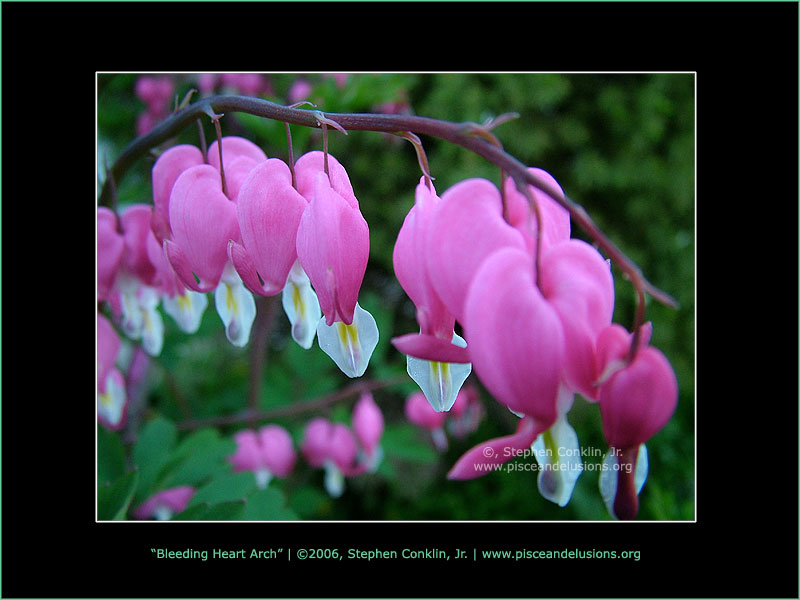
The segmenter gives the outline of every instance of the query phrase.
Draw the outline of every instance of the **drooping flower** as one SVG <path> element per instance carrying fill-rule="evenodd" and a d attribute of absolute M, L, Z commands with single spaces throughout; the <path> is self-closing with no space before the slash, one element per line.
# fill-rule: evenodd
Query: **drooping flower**
<path fill-rule="evenodd" d="M 102 302 L 107 300 L 112 289 L 120 266 L 125 245 L 125 241 L 117 229 L 118 225 L 116 214 L 110 209 L 105 207 L 98 207 L 97 212 L 97 301 Z"/>
<path fill-rule="evenodd" d="M 141 339 L 143 348 L 152 356 L 158 355 L 162 348 L 164 331 L 163 320 L 157 309 L 159 302 L 158 294 L 154 288 L 156 269 L 150 260 L 147 248 L 147 240 L 150 233 L 150 221 L 152 209 L 149 205 L 135 204 L 125 209 L 120 218 L 124 247 L 116 277 L 107 298 L 124 334 L 131 339 L 137 340 Z"/>
<path fill-rule="evenodd" d="M 417 426 L 427 430 L 431 433 L 433 443 L 440 452 L 446 451 L 449 444 L 444 429 L 444 425 L 446 421 L 448 413 L 435 410 L 428 401 L 423 392 L 415 392 L 406 398 L 404 409 L 406 417 L 410 422 Z"/>
<path fill-rule="evenodd" d="M 174 319 L 181 331 L 188 333 L 195 333 L 199 328 L 203 314 L 208 304 L 206 294 L 186 289 L 167 261 L 162 245 L 158 241 L 155 235 L 151 230 L 147 240 L 147 249 L 149 258 L 156 270 L 154 286 L 160 294 L 164 310 L 168 314 Z"/>
<path fill-rule="evenodd" d="M 407 371 L 420 387 L 433 408 L 438 411 L 448 411 L 452 407 L 461 386 L 471 371 L 465 340 L 454 332 L 455 318 L 440 299 L 431 282 L 426 253 L 419 250 L 426 248 L 428 237 L 438 235 L 437 231 L 431 229 L 433 212 L 440 201 L 433 189 L 427 186 L 423 177 L 416 189 L 415 204 L 407 215 L 398 235 L 393 254 L 393 261 L 396 277 L 416 307 L 420 333 L 407 335 L 391 340 L 394 345 L 407 355 Z"/>
<path fill-rule="evenodd" d="M 614 307 L 614 286 L 610 267 L 595 248 L 580 240 L 573 239 L 555 244 L 543 252 L 540 270 L 542 279 L 540 287 L 544 296 L 560 317 L 565 339 L 565 349 L 564 374 L 566 382 L 573 391 L 580 393 L 590 401 L 596 400 L 597 390 L 595 383 L 599 375 L 596 369 L 596 341 L 601 331 L 611 324 Z"/>
<path fill-rule="evenodd" d="M 195 493 L 194 487 L 189 486 L 179 486 L 172 488 L 160 491 L 149 498 L 133 511 L 134 519 L 143 520 L 153 519 L 158 520 L 168 520 L 185 509 Z"/>
<path fill-rule="evenodd" d="M 502 200 L 498 189 L 488 180 L 475 178 L 460 182 L 445 191 L 433 212 L 424 250 L 426 257 L 430 283 L 445 306 L 458 322 L 465 326 L 465 305 L 468 291 L 479 268 L 487 258 L 497 250 L 507 247 L 526 249 L 522 234 L 504 221 Z"/>
<path fill-rule="evenodd" d="M 667 358 L 657 348 L 647 345 L 650 329 L 645 328 L 633 361 L 627 362 L 634 336 L 617 324 L 608 327 L 601 333 L 597 343 L 599 360 L 598 371 L 604 375 L 598 394 L 604 434 L 610 448 L 606 461 L 615 463 L 616 467 L 602 471 L 599 484 L 603 498 L 611 515 L 618 519 L 633 519 L 638 511 L 638 495 L 647 475 L 647 456 L 645 443 L 663 428 L 675 411 L 678 395 L 677 378 Z"/>
<path fill-rule="evenodd" d="M 457 438 L 462 439 L 477 429 L 484 415 L 484 409 L 479 397 L 478 389 L 472 384 L 463 387 L 458 393 L 455 401 L 448 415 L 447 422 L 447 431 Z"/>
<path fill-rule="evenodd" d="M 333 423 L 321 417 L 310 420 L 305 429 L 303 439 L 300 448 L 305 460 L 314 468 L 321 468 L 325 470 L 324 485 L 330 496 L 337 498 L 343 494 L 345 486 L 345 477 L 355 476 L 364 472 L 366 467 L 358 464 L 358 446 L 354 435 L 346 425 L 339 423 Z"/>
<path fill-rule="evenodd" d="M 243 430 L 236 433 L 234 437 L 237 445 L 237 450 L 229 459 L 235 472 L 249 471 L 253 472 L 259 488 L 265 489 L 273 477 L 279 477 L 284 478 L 289 476 L 295 465 L 297 457 L 291 437 L 283 427 L 274 424 L 262 427 L 258 432 L 250 430 Z"/>
<path fill-rule="evenodd" d="M 216 308 L 225 327 L 226 335 L 230 342 L 239 347 L 246 345 L 255 315 L 255 303 L 251 293 L 246 290 L 228 257 L 229 240 L 239 241 L 240 237 L 236 205 L 222 192 L 219 172 L 212 165 L 200 165 L 184 170 L 173 185 L 169 206 L 172 240 L 164 240 L 164 250 L 168 261 L 184 285 L 191 290 L 202 293 L 214 291 Z"/>
<path fill-rule="evenodd" d="M 363 454 L 358 461 L 364 463 L 369 471 L 376 470 L 382 458 L 383 453 L 380 444 L 384 429 L 384 421 L 382 413 L 370 392 L 363 392 L 354 408 L 352 418 L 352 428 Z"/>
<path fill-rule="evenodd" d="M 558 403 L 564 352 L 564 335 L 558 314 L 542 295 L 535 283 L 534 263 L 531 256 L 524 250 L 506 247 L 497 251 L 482 263 L 470 286 L 465 307 L 465 334 L 476 374 L 495 399 L 522 418 L 515 434 L 482 443 L 466 453 L 451 470 L 448 477 L 456 479 L 469 479 L 486 474 L 485 464 L 501 464 L 515 457 L 509 452 L 496 452 L 497 448 L 505 445 L 513 449 L 528 449 L 538 436 L 551 427 L 559 416 Z"/>
<path fill-rule="evenodd" d="M 317 295 L 323 316 L 316 327 L 320 348 L 327 353 L 347 376 L 355 378 L 363 375 L 378 341 L 378 330 L 374 318 L 357 303 L 369 256 L 369 228 L 361 213 L 344 169 L 332 157 L 328 156 L 329 174 L 324 173 L 322 153 L 311 152 L 298 159 L 295 169 L 298 190 L 309 202 L 301 218 L 297 233 L 297 256 Z"/>
<path fill-rule="evenodd" d="M 242 240 L 242 244 L 231 242 L 229 246 L 229 257 L 248 289 L 255 293 L 268 296 L 282 293 L 282 303 L 292 325 L 292 338 L 305 349 L 311 348 L 321 314 L 317 298 L 304 271 L 297 260 L 297 233 L 301 217 L 308 205 L 307 201 L 292 185 L 291 172 L 286 164 L 278 159 L 269 159 L 252 169 L 242 185 L 237 202 L 237 208 Z"/>
<path fill-rule="evenodd" d="M 542 253 L 552 246 L 570 238 L 570 217 L 568 211 L 540 189 L 529 184 L 527 188 L 538 208 L 539 217 L 542 222 L 542 235 L 541 244 L 537 245 L 538 239 L 537 218 L 526 195 L 519 191 L 513 179 L 509 177 L 504 181 L 505 206 L 507 222 L 520 232 L 525 240 L 527 249 L 533 256 L 539 247 Z M 541 180 L 551 185 L 554 189 L 561 190 L 560 186 L 554 178 L 544 170 L 536 168 L 528 168 L 527 170 Z"/>
<path fill-rule="evenodd" d="M 97 389 L 98 397 L 97 408 L 98 420 L 109 429 L 116 430 L 124 426 L 127 415 L 127 396 L 124 378 L 115 365 L 121 346 L 121 340 L 108 319 L 98 312 L 97 317 Z"/>

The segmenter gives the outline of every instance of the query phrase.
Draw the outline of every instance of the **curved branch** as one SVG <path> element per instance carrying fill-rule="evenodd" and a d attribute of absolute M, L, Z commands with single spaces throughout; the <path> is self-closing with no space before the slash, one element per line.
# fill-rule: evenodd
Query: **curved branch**
<path fill-rule="evenodd" d="M 527 166 L 482 136 L 475 134 L 475 125 L 471 123 L 454 123 L 426 117 L 399 114 L 341 113 L 322 113 L 326 118 L 334 121 L 346 131 L 368 131 L 394 133 L 405 131 L 435 137 L 458 145 L 479 155 L 502 169 L 515 180 L 517 186 L 531 185 L 546 193 L 565 208 L 577 225 L 589 235 L 597 245 L 629 278 L 637 291 L 646 291 L 657 300 L 671 307 L 679 306 L 676 300 L 650 283 L 635 264 L 601 232 L 583 208 L 549 183 L 541 180 L 527 170 Z M 315 128 L 320 128 L 320 111 L 287 107 L 266 100 L 243 96 L 223 95 L 202 99 L 173 115 L 147 134 L 135 140 L 125 148 L 111 169 L 112 178 L 106 178 L 98 203 L 106 206 L 110 201 L 109 179 L 119 182 L 132 164 L 152 148 L 168 140 L 194 121 L 209 112 L 242 112 L 292 124 Z"/>

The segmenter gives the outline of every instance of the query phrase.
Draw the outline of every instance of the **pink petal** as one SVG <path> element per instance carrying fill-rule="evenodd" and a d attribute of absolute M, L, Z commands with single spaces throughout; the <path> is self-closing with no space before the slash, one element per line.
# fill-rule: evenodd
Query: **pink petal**
<path fill-rule="evenodd" d="M 465 335 L 476 374 L 497 400 L 513 410 L 535 418 L 548 426 L 554 422 L 557 416 L 556 404 L 563 361 L 563 330 L 557 313 L 545 300 L 533 282 L 534 268 L 532 258 L 527 252 L 513 248 L 505 248 L 498 251 L 485 261 L 476 275 L 470 289 L 466 305 Z"/>
<path fill-rule="evenodd" d="M 635 359 L 630 365 L 615 374 L 600 387 L 599 398 L 604 433 L 609 445 L 619 449 L 633 448 L 645 443 L 667 423 L 674 412 L 677 403 L 678 389 L 676 376 L 666 357 L 658 349 L 647 346 L 639 349 Z"/>
<path fill-rule="evenodd" d="M 209 165 L 201 165 L 185 170 L 175 183 L 170 200 L 170 221 L 175 245 L 181 248 L 192 271 L 206 284 L 216 286 L 228 259 L 228 240 L 239 240 L 239 229 L 235 205 L 222 192 L 219 172 Z M 175 269 L 187 287 L 192 287 L 179 270 Z"/>
<path fill-rule="evenodd" d="M 454 185 L 444 193 L 434 212 L 425 250 L 430 281 L 439 297 L 456 319 L 463 324 L 466 294 L 475 274 L 483 261 L 494 251 L 507 246 L 524 249 L 525 245 L 521 234 L 506 223 L 502 215 L 503 209 L 499 192 L 490 181 L 482 179 L 470 179 Z"/>
<path fill-rule="evenodd" d="M 236 433 L 234 437 L 237 447 L 236 452 L 228 458 L 233 467 L 233 472 L 256 471 L 264 466 L 261 450 L 257 436 L 252 430 L 243 430 Z"/>
<path fill-rule="evenodd" d="M 351 207 L 330 185 L 324 173 L 318 173 L 314 194 L 302 216 L 297 234 L 297 255 L 317 294 L 321 309 L 329 326 L 335 321 L 342 321 L 348 325 L 352 323 L 355 307 L 369 257 L 369 228 L 358 210 Z"/>
<path fill-rule="evenodd" d="M 408 334 L 403 336 L 395 337 L 391 341 L 397 350 L 406 355 L 425 360 L 447 363 L 470 363 L 471 361 L 468 349 L 457 346 L 451 342 L 432 335 L 418 334 Z"/>
<path fill-rule="evenodd" d="M 305 154 L 298 159 L 294 167 L 298 191 L 308 200 L 314 195 L 317 175 L 324 172 L 324 153 L 320 151 L 313 151 Z M 352 207 L 358 209 L 359 205 L 354 193 L 349 177 L 345 169 L 332 155 L 328 154 L 328 173 L 331 187 Z"/>
<path fill-rule="evenodd" d="M 278 159 L 270 159 L 258 165 L 252 170 L 243 184 L 238 198 L 237 211 L 243 245 L 252 259 L 255 268 L 265 282 L 265 293 L 275 294 L 281 291 L 285 285 L 289 272 L 297 257 L 296 241 L 299 224 L 308 203 L 291 185 L 291 174 L 287 165 Z"/>
<path fill-rule="evenodd" d="M 358 440 L 367 453 L 371 454 L 378 445 L 383 434 L 384 428 L 384 422 L 382 414 L 370 392 L 363 392 L 354 409 L 353 414 L 353 430 Z"/>
<path fill-rule="evenodd" d="M 152 169 L 153 200 L 156 211 L 168 222 L 169 218 L 169 200 L 173 185 L 182 172 L 193 166 L 202 165 L 204 161 L 201 151 L 195 146 L 185 144 L 172 147 L 164 152 L 158 159 Z"/>
<path fill-rule="evenodd" d="M 104 301 L 108 298 L 121 262 L 124 250 L 124 241 L 122 236 L 117 230 L 117 219 L 115 213 L 106 207 L 99 207 L 97 214 L 97 270 L 98 302 Z"/>
<path fill-rule="evenodd" d="M 410 422 L 420 427 L 427 429 L 433 430 L 443 427 L 448 413 L 444 412 L 439 412 L 433 409 L 423 392 L 419 391 L 412 394 L 407 398 L 404 407 L 405 415 Z"/>
<path fill-rule="evenodd" d="M 528 188 L 539 208 L 540 217 L 543 223 L 542 251 L 562 241 L 569 240 L 571 231 L 569 212 L 547 194 L 530 184 Z M 517 190 L 516 185 L 512 178 L 507 178 L 504 184 L 509 222 L 522 233 L 526 240 L 529 252 L 535 253 L 537 224 L 536 215 L 532 210 L 526 196 Z M 560 191 L 559 183 L 548 173 L 538 168 L 528 168 L 528 171 Z"/>
<path fill-rule="evenodd" d="M 163 244 L 164 253 L 170 266 L 183 285 L 196 292 L 205 293 L 212 291 L 217 287 L 219 280 L 215 281 L 203 281 L 197 282 L 193 273 L 187 257 L 183 250 L 175 243 L 170 240 L 165 240 Z"/>
<path fill-rule="evenodd" d="M 565 339 L 565 375 L 569 386 L 589 399 L 595 399 L 597 390 L 594 384 L 598 377 L 595 355 L 595 342 L 601 331 L 611 324 L 614 306 L 614 285 L 609 265 L 593 247 L 581 240 L 570 240 L 554 245 L 544 252 L 541 261 L 541 288 L 545 297 L 558 312 L 564 329 Z"/>
<path fill-rule="evenodd" d="M 224 169 L 227 177 L 229 170 L 236 159 L 243 157 L 249 157 L 254 163 L 259 163 L 267 160 L 266 154 L 255 144 L 249 140 L 236 136 L 227 136 L 222 138 L 222 149 Z M 207 153 L 208 157 L 208 164 L 219 170 L 219 148 L 218 143 L 216 140 L 209 145 Z"/>
<path fill-rule="evenodd" d="M 332 435 L 332 424 L 326 418 L 318 417 L 311 420 L 306 426 L 300 448 L 301 452 L 309 465 L 315 468 L 321 467 L 329 456 L 330 444 L 330 439 Z"/>
<path fill-rule="evenodd" d="M 393 253 L 393 262 L 396 278 L 417 308 L 418 320 L 423 333 L 435 335 L 449 341 L 452 337 L 455 318 L 446 308 L 431 284 L 425 253 L 419 250 L 426 248 L 427 237 L 430 233 L 432 216 L 439 199 L 422 181 L 416 187 L 415 204 L 408 213 L 398 234 Z"/>
<path fill-rule="evenodd" d="M 284 428 L 277 425 L 267 425 L 259 430 L 258 436 L 264 463 L 273 474 L 279 477 L 288 477 L 295 465 L 297 457 L 291 436 Z"/>
<path fill-rule="evenodd" d="M 142 282 L 147 285 L 151 284 L 156 273 L 155 268 L 149 259 L 147 251 L 147 238 L 151 231 L 150 226 L 150 220 L 152 209 L 151 205 L 137 204 L 129 207 L 122 213 L 120 220 L 125 246 L 125 251 L 122 262 L 128 272 L 134 274 Z"/>
<path fill-rule="evenodd" d="M 493 466 L 501 465 L 515 458 L 523 452 L 528 451 L 538 435 L 548 428 L 536 425 L 532 418 L 521 418 L 515 433 L 511 435 L 486 441 L 477 445 L 465 453 L 451 469 L 448 473 L 447 478 L 453 480 L 468 480 L 477 478 L 491 472 Z"/>
<path fill-rule="evenodd" d="M 98 390 L 103 391 L 107 374 L 113 369 L 121 345 L 121 341 L 119 336 L 109 320 L 102 313 L 97 313 L 97 366 Z"/>

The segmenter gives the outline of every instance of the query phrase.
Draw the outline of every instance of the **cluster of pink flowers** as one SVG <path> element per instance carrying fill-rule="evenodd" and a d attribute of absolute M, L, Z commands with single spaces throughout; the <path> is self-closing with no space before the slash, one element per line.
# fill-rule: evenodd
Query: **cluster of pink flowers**
<path fill-rule="evenodd" d="M 352 477 L 376 470 L 382 458 L 380 443 L 384 429 L 383 415 L 370 393 L 364 392 L 359 399 L 352 413 L 352 429 L 345 424 L 332 422 L 322 417 L 312 419 L 306 426 L 300 448 L 303 457 L 311 468 L 325 469 L 325 487 L 332 497 L 338 497 L 343 493 L 345 477 Z M 289 433 L 281 426 L 272 424 L 263 427 L 257 431 L 243 430 L 234 435 L 238 450 L 229 459 L 235 472 L 253 472 L 259 488 L 265 488 L 273 477 L 288 478 L 296 465 L 298 456 Z"/>
<path fill-rule="evenodd" d="M 159 122 L 168 117 L 172 109 L 172 105 L 175 88 L 173 81 L 169 76 L 142 76 L 137 79 L 135 86 L 135 94 L 146 106 L 145 111 L 141 113 L 137 119 L 136 127 L 137 135 L 143 135 L 155 127 Z"/>
<path fill-rule="evenodd" d="M 435 447 L 442 453 L 449 448 L 448 433 L 458 439 L 462 439 L 477 429 L 483 417 L 484 411 L 483 406 L 480 401 L 477 389 L 470 384 L 459 390 L 455 400 L 449 411 L 438 411 L 433 408 L 423 392 L 415 392 L 406 398 L 404 409 L 406 417 L 413 424 L 429 432 Z"/>
<path fill-rule="evenodd" d="M 383 455 L 380 442 L 384 429 L 383 415 L 369 392 L 364 392 L 353 410 L 352 421 L 352 429 L 343 423 L 334 423 L 322 417 L 312 419 L 306 426 L 300 448 L 305 459 L 311 467 L 325 469 L 324 486 L 332 497 L 341 497 L 345 486 L 345 478 L 357 476 L 367 472 L 373 472 L 378 468 Z"/>
<path fill-rule="evenodd" d="M 616 464 L 601 476 L 600 487 L 611 515 L 617 518 L 632 518 L 637 509 L 637 496 L 647 470 L 644 443 L 664 426 L 673 413 L 677 400 L 677 381 L 668 360 L 656 349 L 648 346 L 650 325 L 645 326 L 634 361 L 628 361 L 633 336 L 613 322 L 614 290 L 610 265 L 590 244 L 571 238 L 569 212 L 534 186 L 527 186 L 538 212 L 509 177 L 502 192 L 489 181 L 475 178 L 460 182 L 438 197 L 432 185 L 423 178 L 417 188 L 415 203 L 405 219 L 393 254 L 397 279 L 416 306 L 420 332 L 393 339 L 394 345 L 408 356 L 408 371 L 436 411 L 449 411 L 471 368 L 495 399 L 521 418 L 516 433 L 482 443 L 465 454 L 449 472 L 450 479 L 470 479 L 489 473 L 487 466 L 505 463 L 523 451 L 546 446 L 550 451 L 535 454 L 541 465 L 538 483 L 542 496 L 562 506 L 568 502 L 581 470 L 558 468 L 559 456 L 581 454 L 577 436 L 566 419 L 576 393 L 600 405 L 604 432 Z M 535 176 L 557 187 L 555 180 L 543 170 L 529 169 Z M 454 333 L 455 321 L 462 325 L 464 338 Z"/>
<path fill-rule="evenodd" d="M 204 96 L 212 95 L 216 93 L 232 93 L 257 97 L 262 95 L 269 96 L 273 93 L 272 83 L 268 75 L 256 73 L 204 73 L 197 76 L 197 84 L 200 94 Z"/>
<path fill-rule="evenodd" d="M 668 422 L 677 404 L 677 379 L 666 357 L 649 344 L 651 325 L 643 326 L 636 336 L 613 322 L 614 288 L 610 265 L 593 246 L 571 237 L 569 212 L 535 186 L 527 186 L 536 211 L 510 178 L 500 191 L 491 181 L 476 178 L 462 181 L 438 196 L 429 178 L 422 177 L 396 242 L 392 259 L 397 279 L 415 305 L 419 331 L 392 339 L 393 345 L 407 356 L 407 371 L 420 388 L 434 414 L 457 413 L 461 387 L 473 371 L 493 397 L 520 418 L 516 433 L 482 443 L 465 454 L 448 473 L 451 479 L 472 479 L 513 458 L 516 450 L 540 449 L 539 488 L 544 497 L 562 506 L 568 503 L 581 470 L 579 457 L 570 470 L 557 468 L 563 450 L 580 457 L 579 439 L 567 419 L 576 394 L 599 404 L 605 436 L 610 448 L 600 480 L 601 493 L 613 517 L 632 518 L 638 510 L 638 494 L 648 471 L 645 443 Z M 332 156 L 310 151 L 290 167 L 241 137 L 226 137 L 210 145 L 206 156 L 193 145 L 178 145 L 163 152 L 152 169 L 153 205 L 133 205 L 118 216 L 107 208 L 98 208 L 98 302 L 107 302 L 120 329 L 152 355 L 160 353 L 164 327 L 156 308 L 160 302 L 185 332 L 196 331 L 211 291 L 228 340 L 236 346 L 246 346 L 255 316 L 254 295 L 281 295 L 293 339 L 306 350 L 317 342 L 348 377 L 361 377 L 379 340 L 375 319 L 357 303 L 369 256 L 369 230 L 344 167 Z M 373 402 L 361 398 L 352 429 L 317 418 L 308 425 L 301 450 L 310 465 L 326 469 L 326 484 L 331 494 L 341 493 L 344 478 L 374 467 L 383 420 Z M 109 322 L 99 313 L 98 414 L 110 427 L 118 427 L 126 412 L 114 363 L 120 342 Z M 279 465 L 264 458 L 277 430 L 242 433 L 235 465 L 259 473 L 261 483 L 292 468 L 291 453 L 282 452 Z M 433 431 L 437 447 L 444 447 L 442 421 L 421 409 L 418 395 L 407 403 L 407 418 Z M 555 180 L 541 169 L 529 169 L 535 177 L 557 187 Z M 468 431 L 477 424 L 469 421 L 461 430 Z"/>

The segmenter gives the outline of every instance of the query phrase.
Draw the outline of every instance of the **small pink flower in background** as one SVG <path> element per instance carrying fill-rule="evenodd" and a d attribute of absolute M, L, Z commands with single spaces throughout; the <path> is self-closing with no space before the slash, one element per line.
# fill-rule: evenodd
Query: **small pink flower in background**
<path fill-rule="evenodd" d="M 198 90 L 202 96 L 214 95 L 213 94 L 218 83 L 218 74 L 202 73 L 197 76 L 197 80 Z"/>
<path fill-rule="evenodd" d="M 366 469 L 363 464 L 358 464 L 358 445 L 355 437 L 350 429 L 346 425 L 339 423 L 333 423 L 321 417 L 310 420 L 306 427 L 300 449 L 305 459 L 309 465 L 315 468 L 323 468 L 325 472 L 325 487 L 330 496 L 337 498 L 343 494 L 345 486 L 345 477 L 352 477 L 363 473 Z"/>
<path fill-rule="evenodd" d="M 360 462 L 364 463 L 369 471 L 375 471 L 382 458 L 383 453 L 380 444 L 384 429 L 384 421 L 382 413 L 370 392 L 363 392 L 353 410 L 352 421 L 353 430 L 363 452 Z"/>
<path fill-rule="evenodd" d="M 333 78 L 336 84 L 339 89 L 344 89 L 348 83 L 349 75 L 348 73 L 323 73 L 323 78 Z"/>
<path fill-rule="evenodd" d="M 266 488 L 272 478 L 277 477 L 284 478 L 290 475 L 296 463 L 297 455 L 290 435 L 284 428 L 277 425 L 268 425 L 263 427 L 256 432 L 251 430 L 238 431 L 234 436 L 237 446 L 236 453 L 229 458 L 235 472 L 252 471 L 255 476 L 259 488 Z"/>
<path fill-rule="evenodd" d="M 436 411 L 430 404 L 422 391 L 411 394 L 406 400 L 404 408 L 406 418 L 413 424 L 430 431 L 435 447 L 441 452 L 447 450 L 449 444 L 444 429 L 447 413 L 445 412 Z"/>
<path fill-rule="evenodd" d="M 452 407 L 448 414 L 447 421 L 447 431 L 457 438 L 462 439 L 477 429 L 484 415 L 484 407 L 480 400 L 478 391 L 472 384 L 464 387 L 460 390 Z"/>
<path fill-rule="evenodd" d="M 348 377 L 354 378 L 363 375 L 378 341 L 378 330 L 374 318 L 358 304 L 357 300 L 369 257 L 369 228 L 360 211 L 348 177 L 344 169 L 332 156 L 328 156 L 329 175 L 323 171 L 323 152 L 311 152 L 302 156 L 295 165 L 297 189 L 309 203 L 302 216 L 297 232 L 296 247 L 298 259 L 316 293 L 323 316 L 317 325 L 317 336 L 320 347 Z"/>
<path fill-rule="evenodd" d="M 155 114 L 159 114 L 169 110 L 169 106 L 174 93 L 174 84 L 168 76 L 140 76 L 135 83 L 135 93 L 138 98 L 147 105 L 149 112 Z"/>
<path fill-rule="evenodd" d="M 597 342 L 599 362 L 597 371 L 606 375 L 598 394 L 604 434 L 611 449 L 604 462 L 611 468 L 602 472 L 599 483 L 602 496 L 611 515 L 617 519 L 633 519 L 638 511 L 638 495 L 647 476 L 648 460 L 645 443 L 663 428 L 672 416 L 677 405 L 678 389 L 676 376 L 667 358 L 657 349 L 648 345 L 651 327 L 645 327 L 635 359 L 627 365 L 626 358 L 630 350 L 633 336 L 617 324 L 608 327 L 600 335 Z"/>
<path fill-rule="evenodd" d="M 140 520 L 147 520 L 151 519 L 160 520 L 168 520 L 185 509 L 195 493 L 194 487 L 186 486 L 179 486 L 156 493 L 138 507 L 133 513 L 134 518 Z"/>
<path fill-rule="evenodd" d="M 257 96 L 266 92 L 271 91 L 271 87 L 264 75 L 255 73 L 224 73 L 219 75 L 220 82 L 225 91 L 251 96 Z"/>
<path fill-rule="evenodd" d="M 120 338 L 107 318 L 98 312 L 97 317 L 97 391 L 98 395 L 97 408 L 98 420 L 109 429 L 116 430 L 120 429 L 124 426 L 127 415 L 127 396 L 125 382 L 120 372 L 116 369 L 115 365 L 121 346 Z"/>
<path fill-rule="evenodd" d="M 146 106 L 146 110 L 137 118 L 137 135 L 143 135 L 152 129 L 170 114 L 175 90 L 174 84 L 169 76 L 140 76 L 137 80 L 135 86 L 135 94 Z"/>
<path fill-rule="evenodd" d="M 287 97 L 289 104 L 293 104 L 310 98 L 313 90 L 311 83 L 307 80 L 302 78 L 298 78 L 291 85 L 288 92 Z"/>

